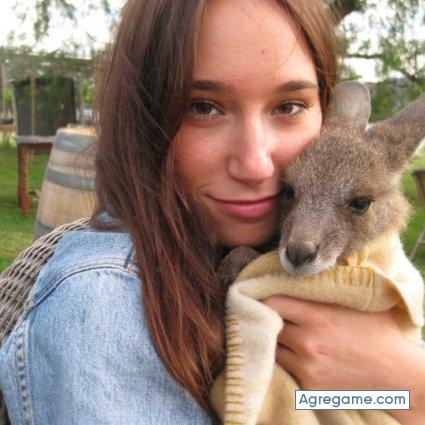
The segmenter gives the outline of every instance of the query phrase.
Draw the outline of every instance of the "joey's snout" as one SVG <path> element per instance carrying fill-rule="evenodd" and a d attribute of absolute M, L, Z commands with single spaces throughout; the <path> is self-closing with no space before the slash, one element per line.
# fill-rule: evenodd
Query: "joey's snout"
<path fill-rule="evenodd" d="M 332 242 L 335 238 L 331 239 L 322 234 L 322 238 L 318 235 L 314 238 L 308 237 L 308 233 L 305 232 L 297 237 L 290 236 L 287 240 L 283 235 L 279 244 L 279 259 L 285 271 L 291 274 L 300 275 L 310 275 L 322 272 L 334 266 L 338 257 L 342 249 L 338 249 L 338 245 Z"/>
<path fill-rule="evenodd" d="M 316 258 L 318 250 L 318 246 L 309 241 L 303 242 L 290 241 L 287 245 L 285 251 L 286 257 L 293 267 L 297 267 L 312 262 Z"/>

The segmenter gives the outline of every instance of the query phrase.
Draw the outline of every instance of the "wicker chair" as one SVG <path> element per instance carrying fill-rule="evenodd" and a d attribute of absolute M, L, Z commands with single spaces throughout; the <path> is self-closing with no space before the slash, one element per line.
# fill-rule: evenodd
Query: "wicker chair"
<path fill-rule="evenodd" d="M 425 169 L 417 169 L 412 172 L 413 181 L 414 179 L 416 186 L 423 208 L 425 209 Z M 415 258 L 420 245 L 425 243 L 425 226 L 424 226 L 409 256 L 409 260 L 413 261 Z"/>
<path fill-rule="evenodd" d="M 57 243 L 64 234 L 70 231 L 87 229 L 89 226 L 89 219 L 85 218 L 58 227 L 51 232 L 38 239 L 28 248 L 18 255 L 10 267 L 5 270 L 0 276 L 0 347 L 14 327 L 19 317 L 25 312 L 26 306 L 26 301 L 30 291 L 33 286 L 40 271 L 53 254 Z M 0 390 L 0 425 L 7 425 L 10 423 L 7 415 L 5 404 Z"/>

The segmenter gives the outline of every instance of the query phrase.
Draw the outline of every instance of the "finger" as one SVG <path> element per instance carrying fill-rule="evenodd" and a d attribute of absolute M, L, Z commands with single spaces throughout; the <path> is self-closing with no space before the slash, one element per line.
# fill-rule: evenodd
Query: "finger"
<path fill-rule="evenodd" d="M 301 327 L 290 322 L 285 321 L 282 331 L 278 335 L 277 342 L 284 346 L 285 346 L 295 353 L 298 354 L 302 354 L 304 350 L 302 348 L 302 344 L 305 333 Z"/>
<path fill-rule="evenodd" d="M 290 373 L 293 377 L 298 383 L 300 382 L 299 378 L 301 370 L 300 369 L 298 356 L 290 349 L 282 345 L 278 344 L 277 346 L 275 360 L 276 358 L 276 363 L 280 365 L 286 372 Z"/>
<path fill-rule="evenodd" d="M 261 301 L 274 310 L 286 321 L 294 322 L 294 324 L 301 325 L 310 323 L 314 321 L 314 316 L 318 313 L 318 309 L 325 308 L 323 303 L 313 302 L 291 297 L 279 295 L 266 298 Z"/>

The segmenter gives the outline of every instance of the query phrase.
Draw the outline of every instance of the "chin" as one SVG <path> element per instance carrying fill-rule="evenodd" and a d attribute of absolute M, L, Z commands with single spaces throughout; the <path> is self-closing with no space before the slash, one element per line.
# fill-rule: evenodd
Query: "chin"
<path fill-rule="evenodd" d="M 274 235 L 274 231 L 267 231 L 268 229 L 264 230 L 261 232 L 245 229 L 238 231 L 235 227 L 234 231 L 219 232 L 219 238 L 222 244 L 228 247 L 233 248 L 240 246 L 249 246 L 253 248 L 260 246 L 264 244 L 270 240 Z"/>

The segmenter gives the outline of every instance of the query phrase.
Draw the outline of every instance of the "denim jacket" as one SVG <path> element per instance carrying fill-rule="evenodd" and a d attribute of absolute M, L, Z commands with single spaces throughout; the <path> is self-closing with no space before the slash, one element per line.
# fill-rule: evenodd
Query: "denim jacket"
<path fill-rule="evenodd" d="M 159 358 L 151 339 L 142 307 L 143 303 L 131 239 L 126 231 L 102 232 L 90 231 L 71 231 L 58 242 L 54 255 L 42 270 L 29 297 L 27 311 L 19 320 L 15 328 L 0 350 L 0 383 L 12 425 L 74 425 L 201 424 L 216 423 L 197 404 L 188 392 L 172 379 Z"/>
<path fill-rule="evenodd" d="M 28 308 L 0 350 L 0 383 L 12 425 L 23 424 L 45 425 L 168 424 L 211 424 L 215 421 L 198 405 L 188 391 L 174 381 L 159 358 L 152 341 L 142 307 L 143 303 L 139 279 L 137 275 L 131 238 L 126 231 L 102 232 L 89 230 L 68 232 L 58 243 L 54 255 L 42 269 L 28 300 Z"/>

